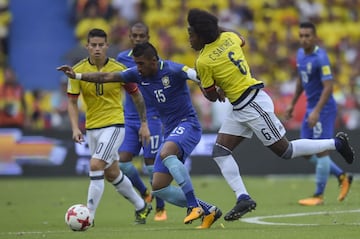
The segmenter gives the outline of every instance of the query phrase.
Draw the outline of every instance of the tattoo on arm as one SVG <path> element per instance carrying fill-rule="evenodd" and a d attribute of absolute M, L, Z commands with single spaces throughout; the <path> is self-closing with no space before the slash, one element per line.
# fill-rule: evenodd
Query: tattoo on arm
<path fill-rule="evenodd" d="M 139 90 L 138 93 L 133 94 L 132 97 L 137 110 L 139 115 L 140 119 L 141 122 L 145 122 L 147 121 L 146 114 L 146 108 L 144 100 Z"/>

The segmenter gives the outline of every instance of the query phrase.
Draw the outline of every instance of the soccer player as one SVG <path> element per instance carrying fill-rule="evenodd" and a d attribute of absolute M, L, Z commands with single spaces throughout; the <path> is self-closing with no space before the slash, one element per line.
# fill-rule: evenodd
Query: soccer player
<path fill-rule="evenodd" d="M 149 43 L 142 44 L 137 44 L 133 49 L 132 53 L 136 66 L 121 72 L 113 73 L 75 73 L 70 66 L 63 66 L 62 69 L 69 77 L 94 82 L 137 82 L 145 100 L 154 106 L 158 110 L 164 129 L 164 140 L 156 157 L 154 167 L 154 172 L 152 186 L 154 196 L 157 196 L 174 205 L 188 208 L 184 223 L 187 224 L 203 216 L 203 220 L 201 224 L 198 228 L 204 229 L 210 227 L 222 214 L 220 209 L 197 198 L 196 199 L 189 172 L 183 163 L 186 158 L 200 141 L 202 130 L 192 103 L 186 80 L 190 79 L 197 82 L 196 73 L 194 70 L 184 65 L 169 61 L 159 59 L 156 49 Z M 180 187 L 171 185 L 173 178 Z"/>
<path fill-rule="evenodd" d="M 138 139 L 138 132 L 141 124 L 138 113 L 130 95 L 131 94 L 126 93 L 125 104 L 125 140 L 120 147 L 119 151 L 120 159 L 120 168 L 129 178 L 134 186 L 140 193 L 145 200 L 150 203 L 152 199 L 152 195 L 151 194 L 143 182 L 137 170 L 131 161 L 134 155 L 139 155 L 141 148 L 143 149 L 144 160 L 150 179 L 150 183 L 151 185 L 153 172 L 155 156 L 163 139 L 162 126 L 158 112 L 154 106 L 145 101 L 146 105 L 148 124 L 150 131 L 150 144 L 143 146 L 141 142 Z M 130 27 L 129 37 L 132 44 L 134 46 L 141 43 L 148 42 L 149 38 L 149 31 L 147 26 L 143 23 L 137 22 Z M 154 218 L 155 221 L 162 221 L 167 220 L 167 215 L 164 201 L 160 198 L 156 197 L 156 210 Z M 132 48 L 119 53 L 116 60 L 123 64 L 129 68 L 135 66 L 136 66 L 132 56 Z"/>
<path fill-rule="evenodd" d="M 305 22 L 300 24 L 299 34 L 301 47 L 298 51 L 297 56 L 297 66 L 299 74 L 297 81 L 295 93 L 291 103 L 287 111 L 287 118 L 291 118 L 296 103 L 303 91 L 305 91 L 307 100 L 307 107 L 305 116 L 303 119 L 301 130 L 301 138 L 314 139 L 329 139 L 333 137 L 337 110 L 336 103 L 332 95 L 334 80 L 331 72 L 330 63 L 325 49 L 319 47 L 316 42 L 317 40 L 316 28 L 314 24 L 309 22 Z M 323 196 L 330 172 L 337 177 L 341 189 L 338 198 L 339 201 L 343 201 L 348 193 L 352 182 L 352 176 L 347 174 L 334 163 L 330 157 L 329 151 L 325 151 L 320 153 L 304 157 L 316 165 L 316 190 L 312 197 L 297 201 L 301 205 L 310 206 L 321 205 L 324 201 Z"/>
<path fill-rule="evenodd" d="M 223 176 L 236 195 L 236 205 L 223 218 L 228 221 L 237 220 L 245 214 L 256 208 L 256 203 L 248 193 L 241 177 L 239 167 L 232 155 L 232 151 L 246 138 L 251 138 L 254 132 L 261 142 L 281 158 L 288 159 L 306 155 L 311 155 L 330 150 L 337 150 L 345 159 L 348 163 L 352 163 L 354 159 L 354 153 L 348 141 L 348 136 L 342 132 L 338 133 L 334 139 L 320 139 L 316 140 L 306 139 L 293 140 L 289 142 L 285 136 L 286 130 L 275 114 L 272 99 L 262 90 L 264 86 L 263 82 L 253 78 L 242 49 L 245 41 L 233 32 L 222 32 L 218 26 L 218 19 L 208 12 L 197 9 L 191 9 L 188 14 L 189 34 L 189 40 L 192 48 L 200 52 L 196 62 L 196 69 L 204 95 L 211 101 L 222 100 L 224 94 L 233 105 L 233 109 L 229 114 L 220 127 L 216 141 L 214 145 L 212 155 L 221 170 Z"/>
<path fill-rule="evenodd" d="M 143 97 L 136 84 L 132 83 L 125 84 L 113 83 L 107 84 L 86 82 L 77 80 L 70 77 L 67 90 L 69 99 L 68 108 L 71 123 L 73 140 L 78 143 L 84 142 L 84 137 L 78 125 L 78 98 L 81 93 L 86 106 L 86 132 L 87 140 L 91 154 L 89 177 L 90 175 L 90 184 L 88 189 L 87 206 L 90 210 L 92 224 L 95 217 L 96 210 L 103 194 L 104 188 L 104 178 L 113 185 L 118 192 L 132 203 L 135 207 L 135 224 L 146 224 L 146 218 L 152 209 L 151 204 L 147 204 L 135 191 L 130 181 L 120 170 L 118 166 L 118 149 L 123 141 L 125 132 L 124 123 L 124 114 L 121 99 L 122 91 L 122 87 L 130 94 L 139 112 L 141 120 L 141 126 L 139 135 L 143 143 L 149 141 L 150 133 L 147 125 L 146 114 L 146 110 Z M 106 55 L 108 46 L 106 33 L 100 29 L 92 29 L 88 34 L 88 38 L 86 47 L 90 56 L 82 60 L 74 66 L 74 72 L 112 72 L 124 70 L 126 67 Z M 64 70 L 63 66 L 58 68 L 58 70 Z"/>

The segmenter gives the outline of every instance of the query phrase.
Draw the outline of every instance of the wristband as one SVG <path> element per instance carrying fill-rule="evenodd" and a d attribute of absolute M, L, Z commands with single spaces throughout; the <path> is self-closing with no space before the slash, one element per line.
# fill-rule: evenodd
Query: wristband
<path fill-rule="evenodd" d="M 80 73 L 75 73 L 75 79 L 80 80 L 82 79 L 82 74 Z"/>

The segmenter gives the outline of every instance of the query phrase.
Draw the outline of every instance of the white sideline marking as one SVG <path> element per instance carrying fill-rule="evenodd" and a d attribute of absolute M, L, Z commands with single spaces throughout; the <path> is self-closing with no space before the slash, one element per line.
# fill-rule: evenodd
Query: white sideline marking
<path fill-rule="evenodd" d="M 288 225 L 295 226 L 316 226 L 320 224 L 299 224 L 291 223 L 271 222 L 267 222 L 263 221 L 264 219 L 275 218 L 276 218 L 297 217 L 315 215 L 334 214 L 353 213 L 360 212 L 360 208 L 355 210 L 337 211 L 329 211 L 313 212 L 303 213 L 285 214 L 266 216 L 251 217 L 245 218 L 241 218 L 240 221 L 249 223 L 265 225 L 283 225 L 290 226 Z M 360 223 L 356 223 L 357 225 Z"/>

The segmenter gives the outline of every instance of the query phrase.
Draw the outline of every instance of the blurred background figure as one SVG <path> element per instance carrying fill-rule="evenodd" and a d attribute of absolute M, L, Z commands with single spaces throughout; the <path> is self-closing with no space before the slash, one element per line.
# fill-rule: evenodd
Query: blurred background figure
<path fill-rule="evenodd" d="M 87 35 L 90 30 L 94 28 L 96 28 L 103 29 L 108 35 L 110 32 L 111 27 L 107 21 L 101 14 L 98 1 L 88 1 L 84 7 L 84 17 L 81 18 L 78 22 L 75 27 L 75 33 L 76 37 L 80 42 L 84 46 L 87 42 Z"/>
<path fill-rule="evenodd" d="M 111 2 L 112 6 L 117 13 L 119 18 L 121 18 L 125 20 L 129 23 L 133 23 L 141 20 L 141 7 L 142 1 L 140 0 L 112 0 Z"/>
<path fill-rule="evenodd" d="M 296 4 L 300 14 L 300 21 L 311 21 L 316 23 L 321 19 L 321 15 L 324 9 L 324 7 L 322 3 L 317 1 L 311 0 L 298 0 Z"/>
<path fill-rule="evenodd" d="M 26 124 L 26 116 L 27 106 L 26 106 L 24 90 L 20 83 L 17 80 L 15 73 L 12 68 L 8 67 L 4 69 L 4 83 L 0 85 L 0 127 L 5 127 L 24 128 Z"/>
<path fill-rule="evenodd" d="M 29 125 L 28 123 L 27 128 L 34 130 L 39 130 L 48 129 L 51 127 L 50 122 L 50 110 L 51 112 L 50 106 L 51 108 L 50 101 L 50 94 L 42 89 L 35 89 L 26 94 L 26 98 L 28 109 L 29 121 Z"/>
<path fill-rule="evenodd" d="M 61 76 L 60 82 L 59 89 L 52 93 L 51 98 L 51 127 L 55 129 L 63 130 L 72 128 L 71 127 L 70 120 L 68 114 L 67 107 L 68 103 L 67 90 L 67 78 L 63 76 L 62 78 Z"/>
<path fill-rule="evenodd" d="M 0 50 L 1 55 L 0 58 L 5 58 L 8 54 L 8 47 L 9 27 L 12 19 L 12 15 L 9 9 L 8 0 L 0 0 L 0 46 L 1 52 Z"/>

